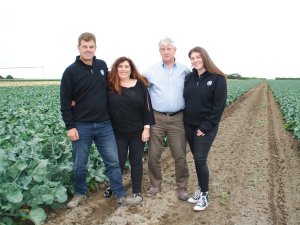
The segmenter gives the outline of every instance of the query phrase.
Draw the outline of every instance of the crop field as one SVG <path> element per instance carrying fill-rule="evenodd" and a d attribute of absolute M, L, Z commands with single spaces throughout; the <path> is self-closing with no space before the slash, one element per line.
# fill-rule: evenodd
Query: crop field
<path fill-rule="evenodd" d="M 2 87 L 0 92 L 3 97 L 0 101 L 0 158 L 1 208 L 0 215 L 7 215 L 16 216 L 21 215 L 28 218 L 37 223 L 42 219 L 46 218 L 44 211 L 39 205 L 54 208 L 63 206 L 67 199 L 67 190 L 73 193 L 72 166 L 72 150 L 71 143 L 66 137 L 65 126 L 61 118 L 60 108 L 59 85 L 42 86 Z M 91 151 L 88 167 L 89 172 L 88 181 L 92 188 L 96 181 L 101 182 L 106 181 L 104 162 L 98 157 L 98 153 L 93 144 Z M 19 211 L 23 206 L 33 208 L 28 216 L 26 211 Z"/>
<path fill-rule="evenodd" d="M 38 81 L 40 80 L 15 80 L 11 81 L 5 80 L 0 80 L 0 87 L 4 87 L 21 86 L 41 86 L 56 85 L 60 85 L 60 80 Z"/>
<path fill-rule="evenodd" d="M 249 80 L 245 81 L 241 80 L 229 80 L 228 89 L 227 105 L 228 105 L 239 98 L 247 92 L 247 91 L 256 86 L 262 82 L 262 80 L 256 79 L 252 79 L 254 80 Z"/>
<path fill-rule="evenodd" d="M 295 137 L 297 137 L 300 141 L 300 80 L 268 80 L 268 83 L 276 99 L 276 100 L 279 104 L 284 115 L 284 118 L 286 121 L 285 129 L 293 132 Z"/>
<path fill-rule="evenodd" d="M 26 218 L 35 224 L 39 224 L 45 220 L 46 224 L 73 224 L 75 220 L 66 217 L 66 220 L 62 219 L 69 212 L 63 208 L 68 198 L 67 192 L 73 193 L 73 163 L 71 143 L 67 137 L 64 123 L 61 118 L 59 91 L 59 85 L 51 83 L 43 86 L 36 84 L 32 86 L 4 86 L 0 88 L 0 224 L 13 224 L 12 218 Z M 229 81 L 227 105 L 220 127 L 218 138 L 223 136 L 228 144 L 242 133 L 238 124 L 239 116 L 234 116 L 238 111 L 238 106 L 244 110 L 249 109 L 253 114 L 262 113 L 270 114 L 269 106 L 270 96 L 261 99 L 268 87 L 267 83 L 260 80 L 244 80 L 240 81 Z M 91 191 L 96 190 L 99 183 L 107 182 L 105 166 L 94 145 L 91 146 L 87 181 Z M 89 220 L 81 220 L 80 224 L 98 224 L 106 218 L 107 214 L 111 215 L 106 224 L 126 223 L 115 214 L 116 206 L 114 202 L 109 201 L 101 204 L 109 204 L 102 208 L 88 206 L 84 211 L 90 211 Z M 281 103 L 280 98 L 284 99 L 283 92 L 280 96 L 279 86 L 268 81 L 277 100 L 281 106 L 288 124 L 286 128 L 294 131 L 297 137 L 299 130 L 299 120 L 295 124 L 292 119 L 299 118 L 299 104 L 296 112 L 296 116 L 284 111 L 283 104 L 287 105 L 291 109 L 290 103 Z M 250 133 L 254 134 L 252 122 L 261 128 L 263 123 L 269 125 L 266 118 L 249 120 L 247 114 L 243 114 L 247 119 L 241 122 Z M 164 216 L 157 212 L 159 219 L 152 217 L 148 219 L 142 218 L 147 223 L 174 223 L 170 221 L 164 221 Z M 167 168 L 174 168 L 172 158 L 167 152 L 163 158 Z M 216 140 L 216 154 L 209 159 L 218 161 L 217 156 L 222 158 L 227 157 L 226 161 L 230 159 L 231 155 L 223 156 L 218 151 L 218 140 Z M 218 224 L 224 224 L 236 218 L 232 215 L 229 219 L 217 217 L 215 219 Z M 143 191 L 150 187 L 145 166 L 144 171 Z M 233 133 L 229 138 L 224 136 L 226 131 L 236 126 L 239 133 Z M 168 185 L 172 191 L 174 169 L 170 169 L 165 173 L 172 178 Z M 262 140 L 257 140 L 255 144 L 257 148 L 262 149 L 269 145 Z M 212 166 L 212 174 L 216 176 L 217 172 L 222 167 L 220 163 Z M 190 173 L 195 175 L 190 152 L 188 154 Z M 247 99 L 259 90 L 258 95 L 254 99 L 255 103 L 247 103 Z M 47 217 L 48 210 L 59 208 L 60 215 L 56 210 L 54 214 Z M 285 221 L 284 218 L 272 218 L 273 214 L 266 221 Z M 134 220 L 129 216 L 135 213 L 130 212 L 127 217 L 122 214 L 125 219 L 135 224 Z M 103 210 L 103 216 L 93 216 L 95 210 Z M 296 90 L 292 104 L 298 99 L 299 103 L 299 88 L 298 91 Z M 251 187 L 255 186 L 259 177 L 253 176 Z M 125 176 L 124 180 L 127 189 L 131 179 Z M 100 198 L 101 194 L 106 187 L 101 187 L 96 198 Z M 161 204 L 160 202 L 152 202 L 150 198 L 148 206 Z M 162 203 L 165 212 L 171 203 Z M 235 121 L 234 125 L 226 124 L 226 121 L 230 122 L 231 116 Z M 241 137 L 230 147 L 235 146 L 244 139 Z M 234 164 L 234 160 L 227 165 L 223 165 L 225 169 Z M 73 213 L 81 215 L 80 206 Z M 212 200 L 217 197 L 218 193 L 212 192 Z M 267 193 L 266 196 L 276 194 L 276 187 L 271 194 Z M 237 206 L 234 212 L 240 217 Z M 227 186 L 222 192 L 227 191 L 232 187 Z M 228 192 L 227 197 L 230 203 L 231 196 Z M 225 207 L 219 212 L 227 213 Z M 185 209 L 180 206 L 180 210 L 184 213 Z M 194 224 L 190 221 L 182 224 Z M 279 157 L 280 153 L 272 152 Z M 147 207 L 147 197 L 144 201 Z M 233 179 L 228 177 L 228 182 Z M 291 92 L 294 88 L 288 88 Z M 244 156 L 240 152 L 238 156 Z M 222 194 L 224 200 L 226 194 Z M 162 194 L 162 198 L 168 198 Z M 99 203 L 93 202 L 94 206 Z M 141 214 L 146 213 L 141 210 Z M 230 184 L 226 182 L 225 186 Z"/>

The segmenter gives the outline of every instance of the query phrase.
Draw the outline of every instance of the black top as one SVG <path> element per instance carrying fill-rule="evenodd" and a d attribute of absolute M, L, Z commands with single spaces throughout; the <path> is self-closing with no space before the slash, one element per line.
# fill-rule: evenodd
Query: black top
<path fill-rule="evenodd" d="M 185 102 L 184 115 L 184 122 L 191 125 L 199 126 L 199 128 L 203 133 L 207 132 L 211 130 L 220 122 L 222 114 L 226 105 L 227 91 L 227 86 L 226 81 L 224 76 L 210 73 L 206 70 L 199 78 L 197 69 L 193 69 L 193 71 L 187 76 L 185 84 L 184 93 Z"/>
<path fill-rule="evenodd" d="M 144 130 L 144 125 L 149 125 L 155 123 L 153 111 L 149 94 L 147 89 L 141 80 L 137 80 L 136 86 L 130 88 L 122 87 L 122 92 L 119 96 L 117 93 L 108 93 L 108 101 L 109 111 L 111 115 L 111 119 L 116 138 L 124 140 L 130 140 L 141 139 L 143 130 Z"/>
<path fill-rule="evenodd" d="M 105 121 L 110 119 L 107 104 L 107 98 L 106 81 L 108 69 L 106 64 L 103 60 L 99 60 L 94 57 L 92 66 L 89 66 L 79 59 L 77 55 L 76 61 L 65 70 L 62 77 L 60 91 L 62 116 L 68 130 L 76 127 L 74 122 L 89 122 L 96 123 Z M 72 108 L 71 104 L 73 99 L 77 104 Z"/>

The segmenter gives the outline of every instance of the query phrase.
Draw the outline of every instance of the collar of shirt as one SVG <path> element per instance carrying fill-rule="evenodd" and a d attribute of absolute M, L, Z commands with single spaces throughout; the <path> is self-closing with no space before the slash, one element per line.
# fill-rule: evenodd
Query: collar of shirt
<path fill-rule="evenodd" d="M 162 61 L 164 60 L 161 61 L 162 67 L 167 67 L 168 69 L 168 66 Z M 174 56 L 174 64 L 170 67 L 173 68 L 171 67 L 176 66 L 176 58 Z"/>

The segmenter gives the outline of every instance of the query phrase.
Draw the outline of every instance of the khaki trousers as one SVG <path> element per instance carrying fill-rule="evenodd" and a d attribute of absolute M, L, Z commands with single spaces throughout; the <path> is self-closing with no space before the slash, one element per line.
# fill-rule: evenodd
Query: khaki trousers
<path fill-rule="evenodd" d="M 183 119 L 183 111 L 173 116 L 168 116 L 154 111 L 155 123 L 154 125 L 151 125 L 150 132 L 150 139 L 148 143 L 148 157 L 149 155 L 148 164 L 148 168 L 150 180 L 153 186 L 160 186 L 162 182 L 161 167 L 161 157 L 163 149 L 163 139 L 167 133 L 170 151 L 175 161 L 175 172 L 176 182 L 179 188 L 183 187 L 187 187 L 188 180 L 189 174 L 186 157 L 186 140 Z"/>

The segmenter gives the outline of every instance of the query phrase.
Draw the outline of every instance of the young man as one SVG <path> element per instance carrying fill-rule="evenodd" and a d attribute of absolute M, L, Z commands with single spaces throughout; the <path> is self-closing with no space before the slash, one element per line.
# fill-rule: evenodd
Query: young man
<path fill-rule="evenodd" d="M 175 161 L 175 169 L 176 181 L 178 188 L 177 195 L 179 199 L 184 200 L 188 199 L 187 185 L 189 176 L 189 173 L 186 158 L 186 142 L 182 111 L 184 107 L 183 91 L 185 78 L 189 71 L 187 67 L 175 61 L 176 48 L 173 40 L 169 38 L 164 38 L 159 43 L 159 51 L 163 61 L 154 65 L 147 71 L 143 74 L 149 81 L 150 86 L 149 91 L 153 107 L 156 124 L 150 126 L 150 139 L 148 143 L 149 149 L 149 159 L 148 163 L 151 186 L 149 192 L 152 196 L 161 191 L 162 176 L 161 173 L 161 165 L 160 161 L 163 148 L 163 139 L 167 133 L 170 150 Z"/>
<path fill-rule="evenodd" d="M 94 35 L 90 33 L 82 33 L 78 40 L 78 50 L 80 55 L 76 57 L 76 61 L 67 68 L 62 76 L 60 93 L 61 99 L 61 108 L 62 116 L 68 130 L 67 134 L 72 142 L 74 163 L 73 167 L 75 184 L 75 194 L 72 200 L 66 205 L 69 209 L 77 206 L 86 200 L 87 184 L 86 186 L 87 170 L 86 166 L 88 162 L 89 152 L 92 141 L 94 141 L 106 167 L 111 189 L 120 206 L 133 206 L 139 203 L 140 199 L 136 198 L 132 198 L 128 196 L 122 183 L 122 175 L 119 163 L 118 152 L 114 134 L 111 123 L 107 105 L 107 100 L 106 81 L 108 70 L 106 63 L 102 60 L 96 59 L 95 55 L 96 47 L 96 39 Z M 76 102 L 76 106 L 71 106 L 72 99 Z"/>

